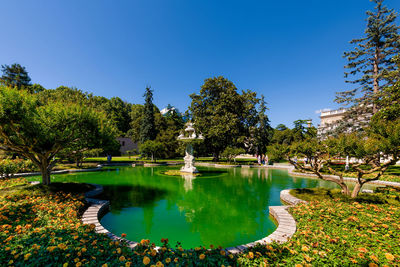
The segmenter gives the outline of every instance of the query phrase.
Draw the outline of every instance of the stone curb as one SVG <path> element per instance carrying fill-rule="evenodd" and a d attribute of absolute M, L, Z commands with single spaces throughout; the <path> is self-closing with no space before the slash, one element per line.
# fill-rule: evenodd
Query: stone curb
<path fill-rule="evenodd" d="M 288 204 L 289 205 L 296 205 L 300 203 L 307 203 L 307 201 L 299 199 L 291 195 L 290 192 L 291 189 L 285 189 L 287 190 L 282 190 L 280 193 L 280 198 L 283 202 Z"/>
<path fill-rule="evenodd" d="M 90 205 L 87 210 L 83 214 L 81 219 L 82 223 L 87 224 L 91 224 L 95 225 L 95 232 L 101 234 L 105 234 L 111 239 L 115 241 L 124 242 L 129 248 L 133 249 L 138 243 L 119 237 L 112 233 L 102 226 L 98 219 L 100 217 L 109 211 L 110 202 L 106 200 L 100 200 L 92 198 L 93 197 L 100 194 L 104 191 L 103 186 L 96 184 L 90 184 L 96 187 L 90 191 L 85 193 L 86 200 Z"/>

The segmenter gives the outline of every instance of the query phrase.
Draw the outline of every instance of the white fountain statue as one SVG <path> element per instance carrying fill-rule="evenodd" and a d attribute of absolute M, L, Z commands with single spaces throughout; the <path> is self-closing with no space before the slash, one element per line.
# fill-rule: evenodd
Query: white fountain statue
<path fill-rule="evenodd" d="M 186 128 L 184 131 L 187 133 L 182 133 L 178 136 L 178 140 L 186 143 L 186 147 L 184 161 L 185 165 L 181 168 L 180 172 L 191 173 L 197 173 L 198 171 L 194 165 L 193 147 L 192 144 L 197 140 L 202 140 L 205 138 L 200 134 L 197 136 L 193 127 L 193 123 L 190 122 L 186 124 Z"/>

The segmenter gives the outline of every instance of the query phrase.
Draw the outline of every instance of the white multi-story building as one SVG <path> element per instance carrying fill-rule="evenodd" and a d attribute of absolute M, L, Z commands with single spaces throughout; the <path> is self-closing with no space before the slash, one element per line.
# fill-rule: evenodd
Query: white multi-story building
<path fill-rule="evenodd" d="M 320 118 L 321 119 L 320 123 L 318 127 L 318 136 L 322 136 L 334 130 L 338 125 L 339 121 L 341 121 L 343 117 L 347 110 L 348 109 L 341 108 L 341 109 L 325 111 L 321 111 Z"/>

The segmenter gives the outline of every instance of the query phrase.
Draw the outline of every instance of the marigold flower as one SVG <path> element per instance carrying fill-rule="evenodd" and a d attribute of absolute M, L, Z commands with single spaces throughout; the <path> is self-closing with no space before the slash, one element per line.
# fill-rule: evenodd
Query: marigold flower
<path fill-rule="evenodd" d="M 375 255 L 371 255 L 370 258 L 372 260 L 376 262 L 380 261 L 379 260 Z"/>
<path fill-rule="evenodd" d="M 223 257 L 224 256 L 226 255 L 226 251 L 225 250 L 221 250 L 220 253 Z"/>
<path fill-rule="evenodd" d="M 108 264 L 106 263 L 101 266 L 103 267 L 108 267 Z"/>
<path fill-rule="evenodd" d="M 125 232 L 124 234 L 123 232 L 121 235 L 122 238 L 125 238 L 126 236 Z"/>
<path fill-rule="evenodd" d="M 24 255 L 24 259 L 25 261 L 28 260 L 31 255 L 29 252 L 28 254 L 26 254 Z"/>
<path fill-rule="evenodd" d="M 358 248 L 358 252 L 359 251 L 363 253 L 366 253 L 368 250 L 365 248 Z"/>
<path fill-rule="evenodd" d="M 165 261 L 167 264 L 171 262 L 171 259 L 170 258 L 166 258 Z"/>
<path fill-rule="evenodd" d="M 385 256 L 387 260 L 392 261 L 393 261 L 395 257 L 390 253 L 386 253 Z"/>
<path fill-rule="evenodd" d="M 121 261 L 125 261 L 126 260 L 124 256 L 120 256 L 119 259 Z"/>
<path fill-rule="evenodd" d="M 309 251 L 309 248 L 305 245 L 302 246 L 302 251 L 307 252 Z"/>
<path fill-rule="evenodd" d="M 143 263 L 144 265 L 148 265 L 150 262 L 151 261 L 149 257 L 145 256 L 143 259 Z"/>
<path fill-rule="evenodd" d="M 371 263 L 370 262 L 368 266 L 371 267 L 378 267 L 378 265 L 372 262 Z"/>
<path fill-rule="evenodd" d="M 128 262 L 125 263 L 125 267 L 130 267 L 132 263 L 128 261 Z"/>
<path fill-rule="evenodd" d="M 158 261 L 156 264 L 156 267 L 164 267 L 164 264 L 162 262 Z"/>
<path fill-rule="evenodd" d="M 176 263 L 180 260 L 178 258 L 174 258 L 174 262 Z"/>
<path fill-rule="evenodd" d="M 205 259 L 205 255 L 204 254 L 200 254 L 199 257 L 200 261 L 201 260 Z"/>

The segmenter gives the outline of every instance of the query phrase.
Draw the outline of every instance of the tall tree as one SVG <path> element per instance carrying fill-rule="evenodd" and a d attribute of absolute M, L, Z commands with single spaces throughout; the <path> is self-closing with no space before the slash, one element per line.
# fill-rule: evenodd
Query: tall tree
<path fill-rule="evenodd" d="M 142 120 L 141 122 L 140 135 L 140 142 L 143 143 L 148 140 L 153 140 L 155 139 L 157 134 L 155 124 L 154 105 L 152 101 L 153 101 L 153 91 L 150 87 L 146 87 L 146 91 L 144 95 L 145 101 Z"/>
<path fill-rule="evenodd" d="M 234 83 L 221 76 L 207 79 L 201 87 L 200 94 L 193 94 L 189 96 L 193 99 L 189 108 L 196 127 L 198 131 L 203 133 L 205 139 L 204 143 L 207 145 L 208 153 L 212 153 L 214 160 L 218 160 L 221 152 L 228 146 L 243 146 L 245 137 L 248 136 L 250 126 L 254 127 L 257 122 L 257 111 L 255 107 L 259 100 L 255 98 L 255 93 L 249 91 L 239 94 Z"/>
<path fill-rule="evenodd" d="M 261 155 L 266 153 L 267 147 L 269 145 L 271 137 L 272 137 L 272 129 L 269 123 L 269 120 L 267 115 L 266 114 L 267 106 L 266 108 L 266 103 L 264 99 L 264 95 L 261 96 L 261 97 L 258 114 L 258 126 L 256 130 L 256 151 L 258 155 Z"/>
<path fill-rule="evenodd" d="M 2 70 L 3 74 L 0 78 L 0 83 L 6 86 L 11 87 L 15 87 L 18 89 L 28 89 L 31 85 L 30 80 L 31 82 L 31 79 L 28 74 L 28 73 L 25 68 L 19 64 L 15 63 L 10 66 L 8 65 L 2 65 Z"/>
<path fill-rule="evenodd" d="M 352 106 L 343 120 L 351 123 L 338 128 L 343 131 L 343 127 L 350 127 L 354 129 L 363 127 L 370 117 L 378 111 L 379 107 L 376 102 L 379 93 L 383 87 L 387 86 L 388 80 L 385 74 L 394 68 L 395 64 L 392 60 L 393 56 L 399 53 L 400 49 L 399 27 L 395 23 L 396 13 L 383 5 L 383 0 L 373 0 L 376 5 L 373 11 L 367 11 L 367 26 L 364 37 L 359 39 L 354 39 L 350 43 L 356 46 L 353 51 L 345 52 L 344 56 L 348 61 L 345 74 L 346 82 L 359 85 L 354 89 L 337 93 L 336 102 Z M 350 80 L 350 75 L 355 78 Z"/>

